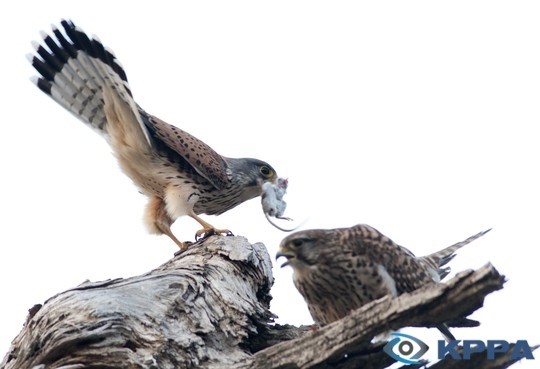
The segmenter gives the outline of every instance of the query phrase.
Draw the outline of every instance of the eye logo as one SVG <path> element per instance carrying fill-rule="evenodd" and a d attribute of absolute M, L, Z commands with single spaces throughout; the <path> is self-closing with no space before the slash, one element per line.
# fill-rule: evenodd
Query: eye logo
<path fill-rule="evenodd" d="M 406 364 L 417 364 L 421 362 L 418 359 L 426 353 L 429 348 L 427 344 L 415 337 L 401 333 L 392 333 L 392 336 L 396 337 L 388 342 L 383 348 L 384 352 L 394 359 Z M 414 342 L 419 348 L 418 352 L 414 354 L 414 346 Z"/>

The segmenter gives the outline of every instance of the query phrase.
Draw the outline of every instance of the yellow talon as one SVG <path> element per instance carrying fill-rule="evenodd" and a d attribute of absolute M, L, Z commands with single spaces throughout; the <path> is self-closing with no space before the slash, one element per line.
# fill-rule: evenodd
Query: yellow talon
<path fill-rule="evenodd" d="M 204 228 L 196 232 L 195 239 L 198 240 L 206 238 L 213 235 L 221 235 L 232 236 L 233 234 L 230 230 L 226 229 L 217 229 L 213 227 L 208 227 L 210 228 Z"/>

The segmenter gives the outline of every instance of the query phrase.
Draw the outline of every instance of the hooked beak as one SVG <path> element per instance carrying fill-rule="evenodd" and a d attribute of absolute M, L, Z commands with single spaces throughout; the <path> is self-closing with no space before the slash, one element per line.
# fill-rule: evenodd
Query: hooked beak
<path fill-rule="evenodd" d="M 280 257 L 284 257 L 287 259 L 280 267 L 282 268 L 289 265 L 289 259 L 294 258 L 294 255 L 284 252 L 278 251 L 275 256 L 276 262 Z"/>

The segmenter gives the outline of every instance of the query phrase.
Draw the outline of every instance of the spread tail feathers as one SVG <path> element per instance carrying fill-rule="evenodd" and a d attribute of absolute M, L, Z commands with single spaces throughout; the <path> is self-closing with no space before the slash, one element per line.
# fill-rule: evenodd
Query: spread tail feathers
<path fill-rule="evenodd" d="M 90 37 L 71 21 L 61 20 L 62 32 L 53 25 L 52 32 L 53 36 L 42 32 L 42 43 L 33 43 L 35 48 L 35 55 L 29 55 L 28 59 L 40 75 L 32 78 L 32 82 L 42 91 L 75 116 L 107 138 L 109 138 L 108 120 L 105 112 L 103 90 L 108 88 L 129 106 L 148 145 L 152 145 L 149 134 L 139 114 L 139 108 L 133 99 L 124 70 L 112 52 L 104 46 L 97 37 Z"/>

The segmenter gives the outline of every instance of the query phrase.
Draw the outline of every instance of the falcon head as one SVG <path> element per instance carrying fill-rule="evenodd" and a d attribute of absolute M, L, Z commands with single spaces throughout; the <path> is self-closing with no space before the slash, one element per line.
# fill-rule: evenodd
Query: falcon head
<path fill-rule="evenodd" d="M 259 187 L 260 189 L 262 183 L 269 182 L 274 183 L 278 180 L 278 176 L 274 168 L 269 164 L 262 160 L 251 158 L 226 158 L 230 172 L 233 182 L 237 182 L 246 187 Z"/>
<path fill-rule="evenodd" d="M 282 240 L 276 255 L 276 260 L 284 256 L 287 260 L 280 267 L 284 267 L 289 265 L 296 271 L 315 265 L 319 260 L 322 257 L 330 251 L 328 246 L 336 243 L 334 239 L 336 234 L 330 230 L 315 229 L 311 230 L 300 231 L 290 235 Z"/>
<path fill-rule="evenodd" d="M 229 186 L 231 190 L 227 193 L 225 197 L 236 197 L 235 201 L 235 205 L 251 199 L 261 195 L 263 191 L 262 184 L 266 182 L 274 183 L 278 180 L 278 176 L 274 168 L 269 164 L 261 160 L 252 158 L 225 158 L 228 165 Z"/>

